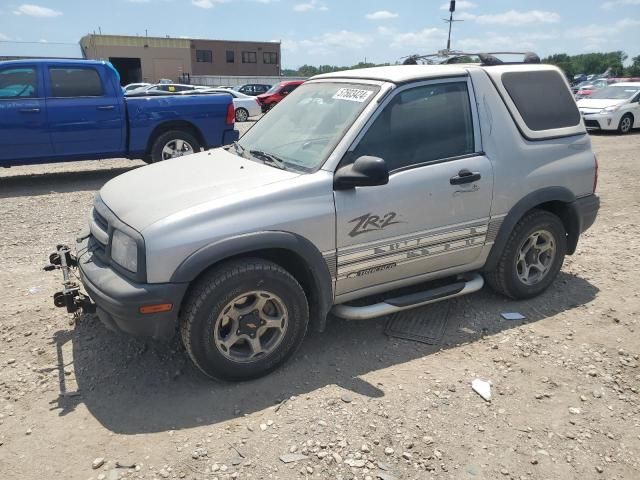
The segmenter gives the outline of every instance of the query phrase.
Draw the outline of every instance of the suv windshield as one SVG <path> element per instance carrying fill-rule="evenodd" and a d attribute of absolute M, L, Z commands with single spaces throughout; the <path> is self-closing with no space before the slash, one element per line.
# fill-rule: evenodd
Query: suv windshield
<path fill-rule="evenodd" d="M 640 90 L 640 86 L 626 86 L 620 85 L 618 86 L 610 86 L 601 90 L 595 92 L 591 95 L 590 99 L 611 99 L 622 100 L 630 98 L 634 95 Z"/>
<path fill-rule="evenodd" d="M 258 160 L 263 160 L 265 154 L 282 162 L 282 167 L 307 172 L 314 171 L 321 166 L 348 129 L 375 95 L 379 87 L 372 85 L 321 82 L 303 84 L 292 93 L 275 109 L 267 114 L 239 140 L 243 152 L 258 152 L 263 155 L 255 156 Z"/>

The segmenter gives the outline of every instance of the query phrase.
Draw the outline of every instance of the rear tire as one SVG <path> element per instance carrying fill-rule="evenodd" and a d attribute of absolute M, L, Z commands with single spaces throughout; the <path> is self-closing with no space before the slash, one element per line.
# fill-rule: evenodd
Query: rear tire
<path fill-rule="evenodd" d="M 181 335 L 182 341 L 192 361 L 203 373 L 211 378 L 229 380 L 246 380 L 262 376 L 279 367 L 297 350 L 305 336 L 309 319 L 308 303 L 303 289 L 293 276 L 277 264 L 257 258 L 250 258 L 230 262 L 215 268 L 196 283 L 186 299 L 181 315 Z"/>
<path fill-rule="evenodd" d="M 566 251 L 566 232 L 562 221 L 555 215 L 549 212 L 536 209 L 524 216 L 515 226 L 506 244 L 501 257 L 494 270 L 485 272 L 485 278 L 488 284 L 497 292 L 514 299 L 527 299 L 538 295 L 548 288 L 554 280 L 562 267 Z"/>
<path fill-rule="evenodd" d="M 244 108 L 241 107 L 235 110 L 235 118 L 236 122 L 246 122 L 249 116 L 249 115 L 248 111 Z"/>
<path fill-rule="evenodd" d="M 630 133 L 633 127 L 633 124 L 634 120 L 632 114 L 628 113 L 621 118 L 618 128 L 618 132 L 621 134 L 626 134 Z"/>
<path fill-rule="evenodd" d="M 201 147 L 200 143 L 192 133 L 182 130 L 172 130 L 159 135 L 154 142 L 151 151 L 151 162 L 154 163 L 169 159 L 191 154 L 201 151 Z M 171 151 L 174 151 L 173 156 L 171 156 Z"/>

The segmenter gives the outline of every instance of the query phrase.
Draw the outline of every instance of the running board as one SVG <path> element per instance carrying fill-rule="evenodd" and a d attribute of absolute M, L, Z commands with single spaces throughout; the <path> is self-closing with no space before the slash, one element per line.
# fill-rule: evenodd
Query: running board
<path fill-rule="evenodd" d="M 334 306 L 331 312 L 335 315 L 344 319 L 351 320 L 362 320 L 374 318 L 425 305 L 469 294 L 481 290 L 484 284 L 484 278 L 479 274 L 475 273 L 470 276 L 468 280 L 463 280 L 444 286 L 428 290 L 399 297 L 391 298 L 387 299 L 382 302 L 370 305 L 360 306 L 351 306 L 343 304 Z"/>

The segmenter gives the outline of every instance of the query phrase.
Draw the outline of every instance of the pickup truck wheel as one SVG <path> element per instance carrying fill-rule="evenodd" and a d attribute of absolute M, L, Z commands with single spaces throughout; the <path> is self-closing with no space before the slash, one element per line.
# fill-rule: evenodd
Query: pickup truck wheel
<path fill-rule="evenodd" d="M 151 149 L 151 159 L 153 163 L 165 160 L 195 153 L 200 151 L 201 147 L 199 142 L 190 132 L 175 130 L 166 132 L 157 137 Z"/>
<path fill-rule="evenodd" d="M 241 107 L 241 108 L 236 109 L 235 114 L 235 120 L 238 122 L 244 122 L 248 120 L 249 115 L 247 110 Z"/>
<path fill-rule="evenodd" d="M 294 277 L 277 264 L 259 259 L 245 259 L 225 264 L 215 269 L 198 281 L 187 298 L 181 314 L 181 337 L 187 351 L 194 364 L 206 375 L 212 378 L 228 380 L 247 380 L 267 374 L 285 362 L 301 344 L 306 332 L 309 318 L 308 305 L 304 291 Z"/>
<path fill-rule="evenodd" d="M 525 299 L 538 295 L 549 287 L 561 269 L 566 252 L 566 232 L 562 221 L 555 215 L 549 212 L 541 210 L 533 210 L 518 222 L 511 233 L 501 257 L 495 269 L 485 273 L 485 277 L 490 286 L 496 291 L 508 297 L 516 299 Z"/>

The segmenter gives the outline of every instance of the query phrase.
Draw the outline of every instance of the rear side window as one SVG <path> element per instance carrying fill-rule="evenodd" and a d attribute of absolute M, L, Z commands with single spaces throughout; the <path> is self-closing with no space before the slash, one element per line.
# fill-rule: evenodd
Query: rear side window
<path fill-rule="evenodd" d="M 32 67 L 20 67 L 18 68 L 9 68 L 0 70 L 0 98 L 6 99 L 13 98 L 31 98 L 37 96 L 37 76 L 36 69 Z"/>
<path fill-rule="evenodd" d="M 96 70 L 89 68 L 50 68 L 49 71 L 51 82 L 52 97 L 95 97 L 103 95 L 103 87 L 99 76 Z"/>
<path fill-rule="evenodd" d="M 577 126 L 580 122 L 580 115 L 574 99 L 560 74 L 554 71 L 532 71 L 528 72 L 507 72 L 502 75 L 502 84 L 514 103 L 526 125 L 532 131 L 550 130 Z"/>

